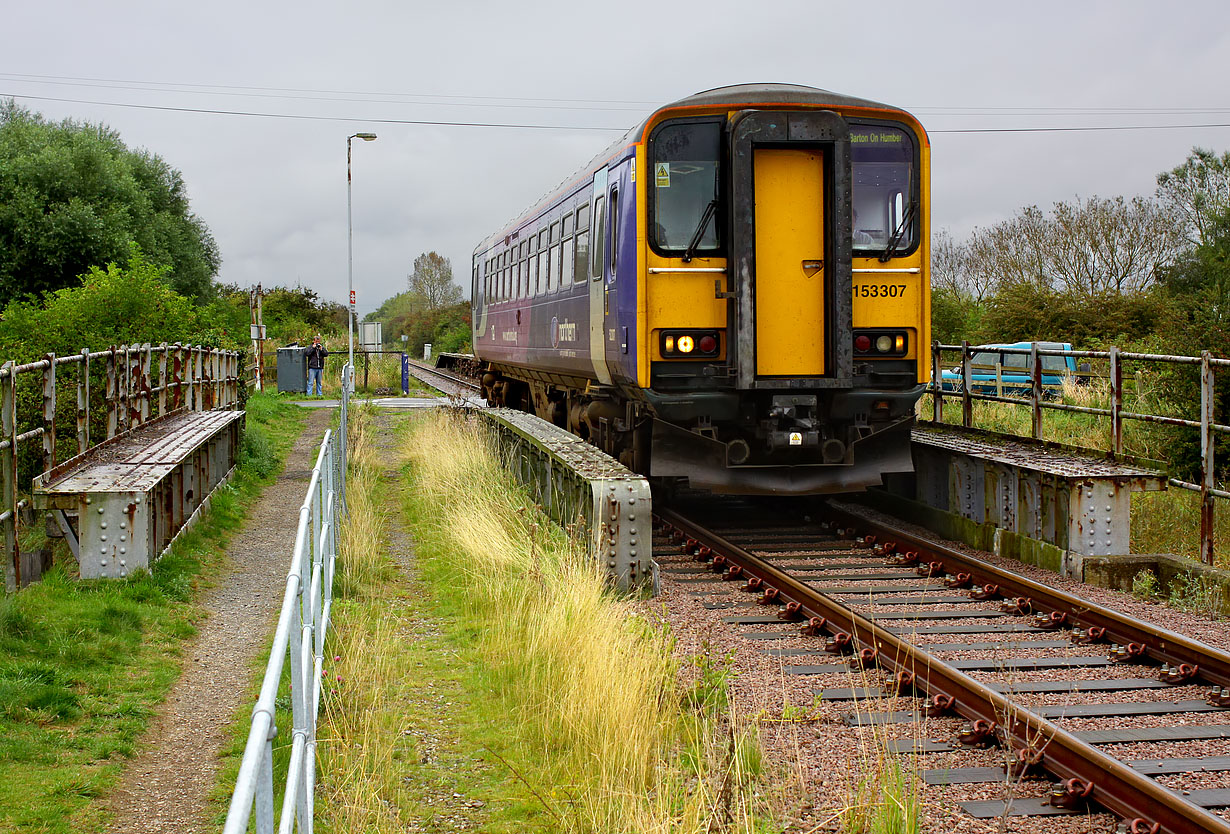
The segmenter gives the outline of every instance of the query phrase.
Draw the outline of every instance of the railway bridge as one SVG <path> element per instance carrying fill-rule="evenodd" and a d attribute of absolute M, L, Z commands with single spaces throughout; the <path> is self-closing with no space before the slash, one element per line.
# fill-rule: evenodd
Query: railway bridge
<path fill-rule="evenodd" d="M 1131 833 L 1230 829 L 1205 809 L 1230 806 L 1230 795 L 1214 790 L 1179 799 L 1153 779 L 1188 761 L 1161 757 L 1153 772 L 1100 753 L 1100 744 L 1230 737 L 1230 726 L 1199 721 L 1187 730 L 1156 728 L 1112 735 L 1070 733 L 1052 720 L 1084 713 L 1040 709 L 1016 697 L 1029 692 L 1138 692 L 1169 689 L 1199 696 L 1143 708 L 1126 701 L 1087 706 L 1086 713 L 1129 716 L 1203 714 L 1230 709 L 1230 655 L 1012 574 L 912 532 L 877 528 L 862 507 L 829 507 L 822 520 L 791 515 L 797 503 L 682 504 L 672 498 L 655 507 L 647 482 L 598 450 L 531 414 L 478 407 L 470 381 L 439 369 L 415 366 L 413 373 L 488 423 L 535 501 L 560 524 L 583 524 L 592 552 L 622 589 L 693 582 L 717 612 L 755 604 L 758 614 L 723 617 L 729 627 L 774 625 L 787 631 L 748 633 L 747 639 L 791 640 L 790 656 L 828 655 L 836 663 L 786 665 L 789 675 L 818 676 L 857 670 L 867 683 L 861 692 L 830 686 L 815 690 L 821 701 L 890 697 L 892 709 L 859 713 L 859 721 L 890 724 L 920 713 L 966 719 L 952 744 L 901 751 L 919 754 L 992 746 L 1008 751 L 1010 779 L 1047 773 L 1061 781 L 1047 796 L 1009 808 L 969 804 L 970 814 L 1114 812 Z M 40 509 L 76 555 L 84 578 L 119 578 L 154 561 L 207 506 L 210 492 L 231 475 L 242 429 L 245 382 L 237 353 L 180 345 L 140 345 L 0 367 L 1 444 L 7 585 L 15 588 L 37 577 L 39 561 L 16 548 L 18 515 Z M 1212 419 L 1213 359 L 1197 358 L 1206 390 L 1198 420 L 1124 412 L 1122 378 L 1111 375 L 1114 437 L 1124 419 L 1168 421 L 1200 430 L 1206 467 L 1200 484 L 1178 483 L 1155 465 L 1125 457 L 1120 448 L 1105 456 L 1041 442 L 1040 415 L 1045 409 L 1099 411 L 1047 399 L 1036 379 L 1031 398 L 934 389 L 933 419 L 914 430 L 915 476 L 895 480 L 870 503 L 996 553 L 1050 568 L 1075 579 L 1123 584 L 1132 491 L 1195 487 L 1203 501 L 1228 497 L 1212 486 L 1213 434 L 1230 430 Z M 316 721 L 340 525 L 344 516 L 350 368 L 343 369 L 340 429 L 324 435 L 300 516 L 271 657 L 256 706 L 226 830 L 274 831 L 273 732 L 278 687 L 287 664 L 293 680 L 293 736 L 281 817 L 311 831 Z M 1015 668 L 1116 669 L 1125 673 L 1045 686 L 1004 686 L 970 677 L 993 667 L 920 653 L 919 638 L 946 645 L 953 634 L 970 635 L 969 647 L 1073 646 L 1069 655 L 1012 658 Z M 971 414 L 978 399 L 1023 404 L 1032 410 L 1036 438 L 1012 440 L 973 429 Z M 942 406 L 953 395 L 962 400 L 963 426 L 944 424 Z M 949 782 L 988 780 L 986 769 L 941 769 Z M 1195 766 L 1223 774 L 1230 765 L 1229 755 L 1204 758 Z M 1201 552 L 1213 553 L 1212 523 L 1202 527 Z M 961 374 L 970 379 L 969 345 L 962 345 Z M 851 597 L 882 606 L 869 616 Z M 18 488 L 28 476 L 29 497 Z"/>

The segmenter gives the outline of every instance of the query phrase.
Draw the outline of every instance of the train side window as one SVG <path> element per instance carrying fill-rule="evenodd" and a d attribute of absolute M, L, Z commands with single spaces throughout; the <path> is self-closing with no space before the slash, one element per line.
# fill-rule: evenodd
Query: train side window
<path fill-rule="evenodd" d="M 578 232 L 588 230 L 590 217 L 590 208 L 587 202 L 578 208 L 576 214 L 576 228 Z"/>
<path fill-rule="evenodd" d="M 548 231 L 544 229 L 539 235 L 538 240 L 538 293 L 546 293 L 549 289 L 549 272 L 547 260 L 548 254 Z"/>
<path fill-rule="evenodd" d="M 575 261 L 574 238 L 568 237 L 564 240 L 561 261 L 561 283 L 565 286 L 569 285 L 572 281 L 574 276 Z"/>
<path fill-rule="evenodd" d="M 549 262 L 550 289 L 554 291 L 560 288 L 560 237 L 561 225 L 560 221 L 555 221 L 550 228 L 550 236 L 551 246 Z"/>
<path fill-rule="evenodd" d="M 562 233 L 565 238 L 570 236 L 573 234 L 574 216 L 571 212 L 564 216 Z"/>
<path fill-rule="evenodd" d="M 525 297 L 529 296 L 531 291 L 529 281 L 529 267 L 527 258 L 528 246 L 528 242 L 524 241 L 520 245 L 519 253 L 521 262 L 523 287 L 522 292 Z"/>
<path fill-rule="evenodd" d="M 604 250 L 606 219 L 604 209 L 605 202 L 604 197 L 600 196 L 594 202 L 594 218 L 593 239 L 591 249 L 590 274 L 595 280 L 602 277 L 602 254 Z"/>
<path fill-rule="evenodd" d="M 618 252 L 619 232 L 619 217 L 618 212 L 619 206 L 618 193 L 618 189 L 612 189 L 610 195 L 610 231 L 609 238 L 611 243 L 610 262 L 612 275 L 616 274 Z"/>
<path fill-rule="evenodd" d="M 575 259 L 574 280 L 579 282 L 585 280 L 586 276 L 589 255 L 588 248 L 589 234 L 588 230 L 581 230 L 576 234 L 575 241 Z"/>

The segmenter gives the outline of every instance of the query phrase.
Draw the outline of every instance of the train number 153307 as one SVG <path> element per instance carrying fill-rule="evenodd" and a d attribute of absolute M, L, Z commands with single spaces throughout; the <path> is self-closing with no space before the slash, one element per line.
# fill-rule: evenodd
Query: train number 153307
<path fill-rule="evenodd" d="M 901 284 L 860 284 L 855 286 L 855 294 L 857 297 L 884 298 L 891 298 L 904 297 L 907 289 L 907 285 Z"/>

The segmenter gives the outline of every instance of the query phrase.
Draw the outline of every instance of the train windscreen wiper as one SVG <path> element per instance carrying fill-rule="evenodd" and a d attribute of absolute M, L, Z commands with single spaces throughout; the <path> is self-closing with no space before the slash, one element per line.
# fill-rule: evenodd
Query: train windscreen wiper
<path fill-rule="evenodd" d="M 715 197 L 708 203 L 696 229 L 690 240 L 689 244 L 682 257 L 683 262 L 687 263 L 691 261 L 695 250 L 699 244 L 708 225 L 715 214 L 718 207 L 718 199 Z"/>
<path fill-rule="evenodd" d="M 884 252 L 879 256 L 878 260 L 883 263 L 887 262 L 895 255 L 896 250 L 909 226 L 915 212 L 917 205 L 917 201 L 911 201 L 902 217 L 900 224 L 894 230 L 887 243 Z"/>

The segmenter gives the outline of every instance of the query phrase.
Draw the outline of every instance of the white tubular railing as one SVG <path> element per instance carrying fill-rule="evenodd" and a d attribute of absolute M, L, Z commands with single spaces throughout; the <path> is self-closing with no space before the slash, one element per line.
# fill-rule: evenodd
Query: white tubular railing
<path fill-rule="evenodd" d="M 276 631 L 226 820 L 223 834 L 244 834 L 254 816 L 256 834 L 289 834 L 297 828 L 303 834 L 313 832 L 317 716 L 321 692 L 325 640 L 330 622 L 333 580 L 339 537 L 339 520 L 344 511 L 348 390 L 343 383 L 340 431 L 326 431 L 299 515 L 296 538 Z M 291 751 L 281 810 L 275 824 L 274 805 L 273 743 L 276 735 L 275 703 L 285 661 L 289 655 L 292 711 Z M 349 380 L 348 365 L 343 370 L 343 380 Z"/>

